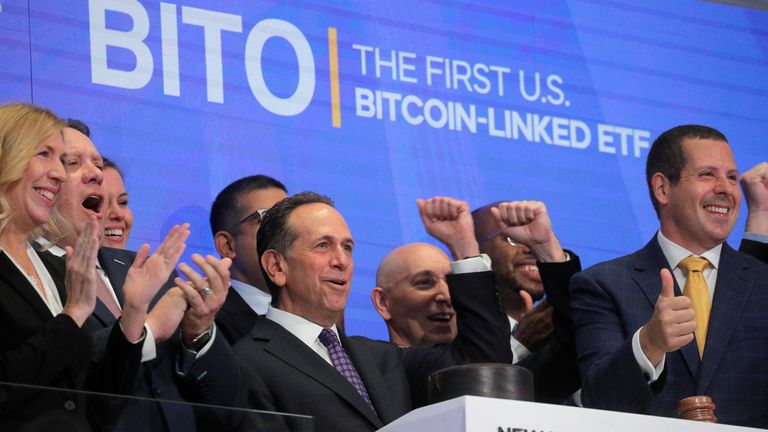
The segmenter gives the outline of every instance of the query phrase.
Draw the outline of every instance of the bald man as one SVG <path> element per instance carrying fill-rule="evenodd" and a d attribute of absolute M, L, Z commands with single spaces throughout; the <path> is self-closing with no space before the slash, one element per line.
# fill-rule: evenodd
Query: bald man
<path fill-rule="evenodd" d="M 441 249 L 426 243 L 411 243 L 399 247 L 388 254 L 380 263 L 376 277 L 376 286 L 371 293 L 374 306 L 387 324 L 390 341 L 400 346 L 404 347 L 425 343 L 443 343 L 450 342 L 455 338 L 457 329 L 454 310 L 451 303 L 446 276 L 451 272 L 451 260 Z"/>

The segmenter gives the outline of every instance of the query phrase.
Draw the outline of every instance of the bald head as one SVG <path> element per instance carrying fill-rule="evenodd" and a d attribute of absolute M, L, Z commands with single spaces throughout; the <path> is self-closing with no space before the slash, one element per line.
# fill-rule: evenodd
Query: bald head
<path fill-rule="evenodd" d="M 419 256 L 424 255 L 444 255 L 446 260 L 450 259 L 438 248 L 432 245 L 425 243 L 409 243 L 393 250 L 383 258 L 378 267 L 376 275 L 376 285 L 385 288 L 389 287 L 408 273 L 409 268 L 417 261 Z"/>
<path fill-rule="evenodd" d="M 425 343 L 449 342 L 455 337 L 456 331 L 455 314 L 451 305 L 446 278 L 450 270 L 450 260 L 444 252 L 435 246 L 425 243 L 411 243 L 397 248 L 388 254 L 381 262 L 377 271 L 376 282 L 377 286 L 372 293 L 372 300 L 377 310 L 387 323 L 391 341 L 401 346 L 408 346 Z"/>

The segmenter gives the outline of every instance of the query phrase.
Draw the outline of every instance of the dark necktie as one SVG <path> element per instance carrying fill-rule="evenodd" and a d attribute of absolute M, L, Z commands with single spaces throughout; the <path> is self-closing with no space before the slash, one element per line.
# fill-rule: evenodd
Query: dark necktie
<path fill-rule="evenodd" d="M 325 328 L 320 332 L 319 339 L 324 346 L 328 349 L 333 366 L 346 378 L 355 389 L 371 408 L 375 411 L 364 384 L 351 361 L 337 338 L 336 334 L 333 330 Z"/>

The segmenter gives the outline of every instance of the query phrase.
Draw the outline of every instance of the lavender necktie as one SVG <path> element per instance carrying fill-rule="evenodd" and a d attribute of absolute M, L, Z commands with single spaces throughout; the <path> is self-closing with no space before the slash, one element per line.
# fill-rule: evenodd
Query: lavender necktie
<path fill-rule="evenodd" d="M 102 302 L 113 316 L 118 319 L 121 315 L 121 309 L 120 307 L 113 297 L 112 294 L 104 281 L 98 271 L 96 271 L 96 294 L 98 299 L 102 301 Z"/>
<path fill-rule="evenodd" d="M 324 346 L 328 349 L 333 365 L 350 383 L 371 408 L 375 411 L 364 384 L 361 379 L 354 366 L 341 345 L 334 331 L 330 329 L 326 328 L 320 332 L 319 339 Z"/>

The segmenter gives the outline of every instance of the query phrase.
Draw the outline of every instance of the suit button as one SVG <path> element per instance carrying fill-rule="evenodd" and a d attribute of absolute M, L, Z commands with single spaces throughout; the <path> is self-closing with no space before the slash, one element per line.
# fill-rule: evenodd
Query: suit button
<path fill-rule="evenodd" d="M 162 397 L 162 389 L 156 386 L 152 389 L 154 390 L 154 395 L 157 397 Z"/>
<path fill-rule="evenodd" d="M 64 408 L 68 411 L 72 411 L 75 410 L 76 406 L 75 402 L 71 400 L 66 400 L 64 404 Z"/>

